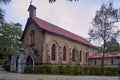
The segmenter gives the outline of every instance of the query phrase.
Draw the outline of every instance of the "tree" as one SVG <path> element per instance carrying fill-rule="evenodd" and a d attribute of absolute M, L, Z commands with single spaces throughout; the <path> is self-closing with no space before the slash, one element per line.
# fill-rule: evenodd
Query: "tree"
<path fill-rule="evenodd" d="M 57 0 L 49 0 L 50 3 L 52 3 L 56 1 Z M 66 0 L 69 1 L 80 1 L 78 0 Z"/>
<path fill-rule="evenodd" d="M 117 37 L 119 35 L 119 31 L 117 27 L 116 25 L 115 27 L 115 23 L 118 22 L 119 22 L 120 18 L 120 16 L 119 9 L 114 9 L 113 7 L 113 3 L 111 2 L 108 4 L 107 5 L 103 3 L 99 11 L 97 11 L 95 16 L 92 22 L 93 27 L 90 29 L 88 33 L 90 37 L 90 40 L 98 41 L 103 43 L 103 49 L 102 53 L 103 51 L 103 56 L 101 65 L 103 68 L 104 64 L 104 55 L 106 48 L 106 42 L 110 40 L 114 37 Z"/>
<path fill-rule="evenodd" d="M 12 0 L 0 0 L 0 5 L 2 3 L 6 4 L 10 2 Z"/>
<path fill-rule="evenodd" d="M 106 52 L 119 52 L 120 50 L 120 45 L 115 38 L 112 38 L 111 40 L 107 42 L 106 47 Z"/>
<path fill-rule="evenodd" d="M 0 54 L 4 55 L 2 54 L 7 50 L 9 54 L 16 46 L 18 46 L 20 42 L 19 40 L 22 34 L 22 27 L 21 29 L 22 26 L 18 23 L 14 24 L 16 23 L 7 24 L 9 23 L 3 23 L 2 25 L 1 23 L 0 30 Z"/>
<path fill-rule="evenodd" d="M 0 6 L 0 23 L 3 23 L 4 19 L 4 12 L 2 8 Z M 12 0 L 0 0 L 0 4 L 7 4 Z"/>
<path fill-rule="evenodd" d="M 106 48 L 105 52 L 120 52 L 120 45 L 115 38 L 112 38 L 110 41 L 106 42 Z M 103 50 L 103 44 L 99 49 L 100 54 Z"/>

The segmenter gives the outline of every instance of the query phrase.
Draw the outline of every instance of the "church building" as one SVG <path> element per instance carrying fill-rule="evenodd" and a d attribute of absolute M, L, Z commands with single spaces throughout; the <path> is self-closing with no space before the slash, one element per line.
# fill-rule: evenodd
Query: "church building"
<path fill-rule="evenodd" d="M 87 65 L 88 63 L 89 54 L 98 52 L 97 51 L 97 48 L 94 46 L 88 41 L 84 38 L 77 35 L 59 27 L 52 24 L 41 19 L 37 17 L 36 16 L 36 7 L 31 4 L 29 7 L 28 12 L 29 10 L 29 17 L 26 24 L 25 29 L 21 38 L 22 44 L 22 46 L 24 50 L 24 63 L 26 63 L 28 65 L 45 64 L 74 64 Z"/>

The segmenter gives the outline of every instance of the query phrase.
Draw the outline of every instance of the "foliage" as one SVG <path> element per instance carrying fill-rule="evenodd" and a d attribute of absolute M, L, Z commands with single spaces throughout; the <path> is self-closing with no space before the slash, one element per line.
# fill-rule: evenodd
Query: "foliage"
<path fill-rule="evenodd" d="M 32 73 L 33 72 L 33 68 L 31 66 L 27 66 L 26 68 L 25 66 L 24 72 L 27 73 Z M 35 72 L 35 71 L 34 70 L 34 72 Z"/>
<path fill-rule="evenodd" d="M 10 63 L 6 64 L 2 66 L 4 67 L 6 71 L 10 71 Z"/>
<path fill-rule="evenodd" d="M 119 13 L 118 10 L 119 9 L 114 9 L 112 3 L 110 2 L 108 6 L 104 4 L 103 3 L 99 11 L 97 11 L 95 16 L 92 22 L 93 28 L 92 27 L 89 31 L 90 39 L 94 40 L 98 40 L 96 41 L 101 40 L 102 42 L 106 41 L 108 41 L 112 38 L 115 38 L 117 36 L 118 30 L 117 26 L 114 25 L 114 23 L 118 22 L 120 14 L 117 13 Z"/>
<path fill-rule="evenodd" d="M 17 46 L 18 44 L 19 46 L 20 41 L 19 43 L 20 36 L 21 38 L 22 32 L 21 25 L 19 23 L 15 24 L 16 23 L 7 24 L 9 23 L 3 23 L 5 24 L 1 24 L 0 29 L 0 54 L 3 55 L 2 53 L 8 53 L 13 50 L 13 48 Z"/>
<path fill-rule="evenodd" d="M 106 42 L 106 48 L 105 52 L 120 52 L 120 45 L 115 38 L 112 38 L 110 41 Z M 103 50 L 103 44 L 99 49 L 100 54 Z"/>
<path fill-rule="evenodd" d="M 6 4 L 10 2 L 12 0 L 0 0 L 0 5 L 2 3 Z"/>
<path fill-rule="evenodd" d="M 120 45 L 117 41 L 116 39 L 112 38 L 110 42 L 109 40 L 106 44 L 106 52 L 119 52 L 120 50 Z"/>
<path fill-rule="evenodd" d="M 113 4 L 111 1 L 108 5 L 104 4 L 103 3 L 99 11 L 97 11 L 95 16 L 92 22 L 93 28 L 90 29 L 88 35 L 89 33 L 90 39 L 90 40 L 99 41 L 99 43 L 102 42 L 103 44 L 103 49 L 102 53 L 103 51 L 102 65 L 103 67 L 104 61 L 104 54 L 106 47 L 106 45 L 107 41 L 112 40 L 110 39 L 118 37 L 119 33 L 119 31 L 117 27 L 116 25 L 115 27 L 115 23 L 118 22 L 119 22 L 120 18 L 120 14 L 119 11 L 120 13 L 119 9 L 115 9 L 113 8 Z"/>
<path fill-rule="evenodd" d="M 52 3 L 56 1 L 57 0 L 49 0 L 50 3 Z M 80 1 L 78 0 L 66 0 L 69 1 Z"/>
<path fill-rule="evenodd" d="M 110 75 L 108 76 L 113 75 L 117 75 L 117 69 L 119 68 L 115 67 L 104 67 L 102 70 L 102 67 L 97 67 L 99 66 L 95 67 L 90 66 L 92 67 L 88 66 L 90 67 L 85 66 L 73 65 L 36 65 L 33 70 L 33 67 L 29 68 L 31 67 L 26 67 L 25 69 L 25 73 L 38 74 L 53 74 L 57 75 L 55 74 L 62 75 Z"/>
<path fill-rule="evenodd" d="M 3 64 L 3 60 L 0 59 L 0 65 L 2 65 Z"/>
<path fill-rule="evenodd" d="M 0 23 L 3 23 L 4 21 L 4 12 L 2 8 L 0 6 Z M 0 0 L 0 4 L 7 4 L 12 0 Z"/>

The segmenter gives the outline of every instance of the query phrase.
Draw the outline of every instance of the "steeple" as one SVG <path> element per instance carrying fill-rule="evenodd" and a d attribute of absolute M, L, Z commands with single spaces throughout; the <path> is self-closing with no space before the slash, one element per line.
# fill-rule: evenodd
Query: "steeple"
<path fill-rule="evenodd" d="M 30 3 L 30 5 L 28 9 L 29 13 L 29 17 L 36 17 L 36 7 Z"/>

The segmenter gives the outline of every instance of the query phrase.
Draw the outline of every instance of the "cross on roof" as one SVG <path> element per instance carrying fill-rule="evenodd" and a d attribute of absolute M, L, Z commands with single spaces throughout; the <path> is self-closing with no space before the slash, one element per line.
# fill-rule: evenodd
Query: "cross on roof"
<path fill-rule="evenodd" d="M 30 2 L 30 4 L 32 4 L 32 0 Z"/>

